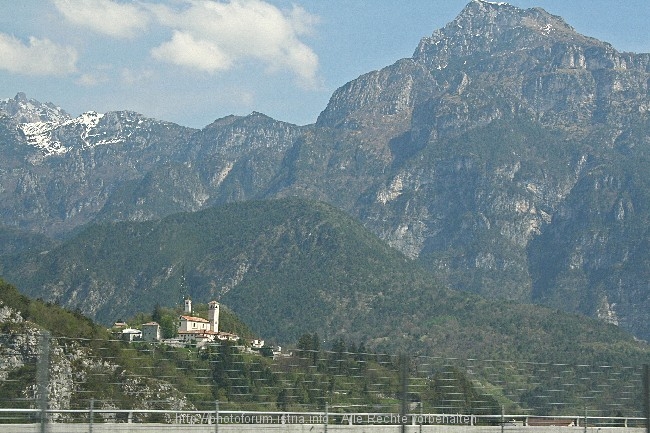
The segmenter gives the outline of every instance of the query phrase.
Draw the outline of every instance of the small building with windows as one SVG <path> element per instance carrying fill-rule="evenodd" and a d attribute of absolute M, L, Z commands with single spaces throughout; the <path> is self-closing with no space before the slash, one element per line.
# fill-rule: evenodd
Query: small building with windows
<path fill-rule="evenodd" d="M 121 331 L 122 340 L 130 342 L 137 341 L 142 339 L 142 331 L 132 328 L 126 328 Z"/>
<path fill-rule="evenodd" d="M 161 329 L 160 325 L 156 322 L 149 322 L 141 325 L 142 331 L 142 339 L 149 342 L 154 341 L 161 341 Z"/>
<path fill-rule="evenodd" d="M 191 316 L 181 315 L 179 318 L 179 323 L 178 330 L 179 334 L 182 333 L 198 333 L 204 331 L 210 331 L 210 322 L 205 319 Z"/>

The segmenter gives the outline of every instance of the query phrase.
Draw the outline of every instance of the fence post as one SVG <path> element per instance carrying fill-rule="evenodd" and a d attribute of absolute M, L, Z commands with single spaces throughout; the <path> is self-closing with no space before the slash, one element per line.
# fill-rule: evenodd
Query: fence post
<path fill-rule="evenodd" d="M 47 433 L 47 417 L 48 401 L 49 371 L 49 351 L 50 337 L 49 332 L 45 331 L 40 332 L 38 361 L 37 368 L 37 376 L 39 396 L 40 414 L 40 433 Z"/>
<path fill-rule="evenodd" d="M 501 427 L 501 433 L 505 432 L 504 431 L 505 421 L 505 408 L 503 404 L 501 407 L 501 423 L 500 421 Z"/>
<path fill-rule="evenodd" d="M 91 398 L 90 400 L 89 415 L 89 433 L 92 433 L 93 428 L 94 416 L 94 398 Z"/>
<path fill-rule="evenodd" d="M 400 356 L 400 361 L 401 403 L 401 432 L 404 433 L 406 432 L 406 418 L 408 411 L 408 359 L 406 354 L 402 353 Z"/>
<path fill-rule="evenodd" d="M 328 427 L 329 408 L 329 404 L 327 401 L 325 404 L 325 410 L 324 429 L 324 433 L 327 433 Z"/>
<path fill-rule="evenodd" d="M 215 403 L 215 417 L 214 432 L 217 433 L 218 433 L 219 429 L 219 403 L 218 399 Z"/>
<path fill-rule="evenodd" d="M 645 432 L 650 433 L 650 369 L 647 364 L 643 364 L 643 411 L 645 415 Z"/>

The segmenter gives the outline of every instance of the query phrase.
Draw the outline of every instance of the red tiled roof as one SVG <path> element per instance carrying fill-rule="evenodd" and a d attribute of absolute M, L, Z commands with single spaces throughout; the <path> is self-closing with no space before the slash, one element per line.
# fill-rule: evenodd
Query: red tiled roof
<path fill-rule="evenodd" d="M 207 323 L 211 323 L 207 320 L 202 318 L 190 316 L 180 316 L 180 319 L 183 320 L 189 321 Z"/>

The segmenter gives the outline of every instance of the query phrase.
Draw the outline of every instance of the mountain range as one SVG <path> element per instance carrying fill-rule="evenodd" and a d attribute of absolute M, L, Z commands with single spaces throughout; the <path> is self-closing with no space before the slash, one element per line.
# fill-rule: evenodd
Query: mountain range
<path fill-rule="evenodd" d="M 133 112 L 86 113 L 74 118 L 55 105 L 40 103 L 21 93 L 0 103 L 0 209 L 5 239 L 21 239 L 19 232 L 52 237 L 46 249 L 18 241 L 3 247 L 20 276 L 16 257 L 46 251 L 96 230 L 85 225 L 156 221 L 179 212 L 194 212 L 230 203 L 295 197 L 327 203 L 345 213 L 429 273 L 442 285 L 494 299 L 539 304 L 596 318 L 619 326 L 642 340 L 650 338 L 649 249 L 650 186 L 648 181 L 650 54 L 621 53 L 607 43 L 579 34 L 561 18 L 538 8 L 522 9 L 503 3 L 474 0 L 453 21 L 422 40 L 411 57 L 363 75 L 336 90 L 314 125 L 300 126 L 278 121 L 259 113 L 221 118 L 199 130 L 148 118 Z M 98 314 L 85 283 L 72 279 L 64 292 L 80 295 L 59 300 L 92 315 Z M 53 300 L 62 293 L 52 289 L 59 282 L 40 277 L 38 286 L 22 286 L 20 279 L 10 280 L 34 295 Z M 218 266 L 223 277 L 241 272 L 241 261 Z M 119 289 L 129 294 L 138 286 L 134 274 L 132 282 L 121 282 Z M 31 271 L 42 272 L 32 260 Z M 116 287 L 112 300 L 120 298 Z"/>

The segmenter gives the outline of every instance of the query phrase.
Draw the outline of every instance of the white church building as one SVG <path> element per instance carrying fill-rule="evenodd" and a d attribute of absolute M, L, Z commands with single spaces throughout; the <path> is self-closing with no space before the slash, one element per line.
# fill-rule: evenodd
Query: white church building
<path fill-rule="evenodd" d="M 191 299 L 185 299 L 184 314 L 179 317 L 178 330 L 178 335 L 179 339 L 185 342 L 194 342 L 198 345 L 200 345 L 217 340 L 221 340 L 238 341 L 238 336 L 234 334 L 223 332 L 219 332 L 219 303 L 215 301 L 208 302 L 208 319 L 191 316 L 192 312 L 192 303 Z"/>

